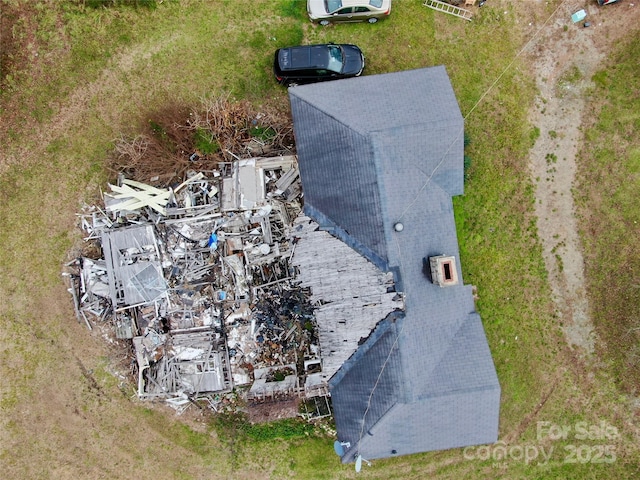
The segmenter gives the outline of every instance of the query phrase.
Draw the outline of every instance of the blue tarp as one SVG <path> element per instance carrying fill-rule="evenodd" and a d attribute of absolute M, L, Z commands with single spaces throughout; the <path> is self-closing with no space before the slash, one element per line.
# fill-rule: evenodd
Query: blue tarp
<path fill-rule="evenodd" d="M 585 10 L 579 10 L 579 11 L 572 14 L 571 18 L 574 24 L 575 23 L 579 22 L 582 20 L 586 17 L 586 13 Z"/>

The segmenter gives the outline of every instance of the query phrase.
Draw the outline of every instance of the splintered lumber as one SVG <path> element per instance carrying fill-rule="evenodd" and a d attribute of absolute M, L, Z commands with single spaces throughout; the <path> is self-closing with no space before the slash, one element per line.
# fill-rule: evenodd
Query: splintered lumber
<path fill-rule="evenodd" d="M 281 194 L 299 177 L 299 173 L 298 169 L 294 167 L 290 169 L 281 176 L 276 182 L 276 194 Z"/>
<path fill-rule="evenodd" d="M 145 207 L 151 208 L 161 214 L 166 216 L 166 206 L 171 195 L 171 190 L 161 189 L 130 180 L 125 179 L 122 186 L 108 184 L 113 193 L 109 194 L 105 194 L 105 203 L 108 197 L 112 199 L 106 207 L 107 211 L 127 211 L 136 210 Z M 131 187 L 139 188 L 137 190 Z"/>
<path fill-rule="evenodd" d="M 357 252 L 327 232 L 316 230 L 319 226 L 306 217 L 298 217 L 294 226 L 295 236 L 299 238 L 291 263 L 299 268 L 298 278 L 303 286 L 311 288 L 311 302 L 320 305 L 315 312 L 318 328 L 319 339 L 323 362 L 323 377 L 326 382 L 356 350 L 361 339 L 367 338 L 375 326 L 391 312 L 404 308 L 402 297 L 392 290 L 393 278 L 391 273 L 383 272 Z"/>

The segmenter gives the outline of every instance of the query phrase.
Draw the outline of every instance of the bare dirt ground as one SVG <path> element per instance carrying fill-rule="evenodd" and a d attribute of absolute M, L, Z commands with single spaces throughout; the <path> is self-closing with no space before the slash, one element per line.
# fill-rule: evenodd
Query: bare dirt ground
<path fill-rule="evenodd" d="M 531 124 L 540 129 L 540 135 L 530 153 L 530 169 L 535 187 L 535 210 L 538 220 L 538 231 L 558 317 L 561 321 L 568 345 L 590 355 L 596 342 L 589 313 L 589 304 L 585 289 L 584 266 L 572 192 L 576 169 L 576 158 L 582 142 L 583 133 L 581 129 L 584 116 L 591 113 L 586 99 L 592 75 L 605 66 L 606 53 L 625 35 L 640 24 L 640 6 L 628 1 L 599 8 L 595 1 L 577 3 L 564 2 L 543 27 L 534 45 L 528 53 L 539 92 L 535 104 L 530 113 Z M 571 14 L 583 8 L 588 14 L 584 20 L 574 24 L 571 19 Z M 585 21 L 591 25 L 584 27 Z"/>
<path fill-rule="evenodd" d="M 288 418 L 293 418 L 298 416 L 299 408 L 299 402 L 298 398 L 293 400 L 286 400 L 277 402 L 259 403 L 248 406 L 246 410 L 247 416 L 250 422 L 257 423 L 271 422 L 277 420 Z"/>

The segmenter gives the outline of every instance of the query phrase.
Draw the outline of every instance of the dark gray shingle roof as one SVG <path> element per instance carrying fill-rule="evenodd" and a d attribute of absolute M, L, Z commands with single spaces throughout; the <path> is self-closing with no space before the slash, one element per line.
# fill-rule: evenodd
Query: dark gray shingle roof
<path fill-rule="evenodd" d="M 383 320 L 330 381 L 339 439 L 352 443 L 342 461 L 352 461 L 357 453 L 369 458 L 469 445 L 497 440 L 500 388 L 480 318 L 475 311 L 471 288 L 463 285 L 451 196 L 463 192 L 463 120 L 444 66 L 295 87 L 289 90 L 307 214 L 383 269 L 395 272 L 398 287 L 405 295 L 405 316 L 393 315 Z M 444 288 L 434 285 L 424 271 L 423 259 L 440 254 L 454 256 L 460 285 Z M 393 230 L 398 221 L 405 225 L 402 232 Z"/>

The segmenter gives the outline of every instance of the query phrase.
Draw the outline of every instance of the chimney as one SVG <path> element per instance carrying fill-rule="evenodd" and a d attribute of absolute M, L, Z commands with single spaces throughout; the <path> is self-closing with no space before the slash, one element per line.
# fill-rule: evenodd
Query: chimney
<path fill-rule="evenodd" d="M 432 281 L 435 285 L 442 287 L 452 286 L 458 284 L 458 278 L 456 266 L 455 257 L 444 255 L 429 257 L 429 261 Z"/>

